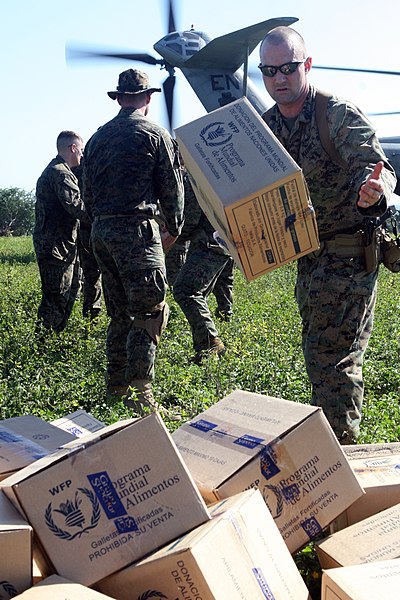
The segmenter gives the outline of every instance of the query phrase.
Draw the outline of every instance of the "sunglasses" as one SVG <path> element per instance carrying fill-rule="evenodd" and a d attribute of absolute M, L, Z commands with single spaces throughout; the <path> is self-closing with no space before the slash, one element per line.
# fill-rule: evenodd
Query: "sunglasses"
<path fill-rule="evenodd" d="M 276 75 L 278 71 L 285 75 L 289 75 L 293 73 L 297 70 L 299 65 L 304 63 L 307 59 L 307 58 L 300 61 L 289 62 L 279 66 L 263 65 L 259 63 L 258 67 L 264 76 L 272 78 Z"/>

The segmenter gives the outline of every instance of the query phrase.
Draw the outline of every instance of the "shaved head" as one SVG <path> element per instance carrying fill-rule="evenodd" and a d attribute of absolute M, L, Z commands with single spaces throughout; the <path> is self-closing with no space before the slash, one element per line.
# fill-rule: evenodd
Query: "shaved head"
<path fill-rule="evenodd" d="M 265 35 L 260 47 L 260 68 L 263 74 L 264 85 L 271 98 L 276 102 L 282 115 L 289 118 L 297 116 L 301 111 L 309 89 L 307 75 L 312 65 L 312 58 L 307 55 L 304 40 L 298 32 L 286 26 L 282 26 L 273 29 Z"/>
<path fill-rule="evenodd" d="M 289 47 L 296 50 L 298 53 L 302 53 L 304 59 L 307 55 L 307 54 L 304 40 L 300 34 L 292 28 L 285 26 L 281 26 L 275 28 L 268 32 L 261 42 L 260 53 L 262 52 L 264 45 L 269 44 L 273 46 L 278 46 L 284 43 Z"/>

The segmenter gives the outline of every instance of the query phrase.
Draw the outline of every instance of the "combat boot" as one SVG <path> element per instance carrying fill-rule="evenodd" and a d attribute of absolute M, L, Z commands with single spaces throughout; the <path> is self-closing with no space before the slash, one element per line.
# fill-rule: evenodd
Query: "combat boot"
<path fill-rule="evenodd" d="M 195 364 L 200 365 L 204 359 L 211 356 L 215 356 L 217 357 L 221 356 L 226 353 L 226 348 L 223 343 L 221 339 L 217 337 L 214 337 L 209 339 L 209 347 L 206 349 L 202 349 L 196 352 L 195 356 L 190 360 Z"/>
<path fill-rule="evenodd" d="M 127 397 L 130 395 L 130 391 L 128 387 L 125 385 L 113 385 L 109 384 L 108 383 L 106 392 L 107 396 L 110 400 L 114 400 L 116 401 Z"/>
<path fill-rule="evenodd" d="M 172 421 L 177 421 L 182 420 L 180 416 L 173 413 L 169 410 L 165 408 L 155 401 L 152 388 L 152 384 L 149 380 L 143 379 L 145 380 L 136 380 L 132 381 L 129 387 L 130 391 L 129 395 L 122 400 L 125 406 L 132 409 L 137 414 L 142 417 L 147 415 L 151 412 L 158 411 L 163 418 Z"/>

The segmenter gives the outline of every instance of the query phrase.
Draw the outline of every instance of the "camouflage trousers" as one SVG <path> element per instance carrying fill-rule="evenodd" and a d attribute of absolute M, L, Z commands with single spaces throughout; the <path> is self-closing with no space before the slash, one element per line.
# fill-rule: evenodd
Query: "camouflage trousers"
<path fill-rule="evenodd" d="M 80 288 L 79 271 L 79 264 L 76 260 L 76 253 L 70 256 L 67 262 L 61 261 L 54 258 L 43 258 L 38 254 L 37 259 L 41 282 L 42 297 L 38 309 L 38 325 L 42 325 L 46 329 L 52 330 L 58 333 L 64 330 L 71 313 Z"/>
<path fill-rule="evenodd" d="M 213 292 L 217 302 L 217 315 L 224 320 L 227 320 L 231 317 L 233 308 L 233 289 L 234 277 L 233 273 L 234 265 L 234 259 L 229 255 L 225 266 L 219 274 L 214 285 Z"/>
<path fill-rule="evenodd" d="M 173 287 L 181 269 L 185 263 L 188 250 L 190 242 L 179 242 L 179 239 L 165 255 L 165 260 L 168 283 L 171 289 Z"/>
<path fill-rule="evenodd" d="M 302 343 L 307 372 L 312 385 L 312 403 L 322 408 L 336 435 L 341 443 L 355 443 L 358 436 L 361 417 L 364 389 L 362 370 L 364 354 L 372 331 L 376 294 L 377 272 L 367 273 L 364 269 L 363 258 L 339 258 L 335 254 L 327 252 L 322 243 L 321 250 L 299 259 L 296 287 L 296 297 L 302 320 Z"/>
<path fill-rule="evenodd" d="M 159 313 L 159 305 L 164 301 L 167 287 L 163 255 L 159 234 L 156 240 L 151 239 L 156 230 L 147 221 L 142 224 L 123 219 L 117 219 L 113 226 L 108 220 L 92 226 L 92 247 L 98 264 L 101 269 L 104 298 L 110 321 L 108 328 L 106 342 L 107 362 L 107 381 L 109 386 L 126 386 L 135 380 L 151 380 L 154 376 L 154 366 L 156 351 L 156 344 L 144 328 L 134 326 L 135 319 L 145 320 Z M 157 263 L 162 266 L 156 268 Z"/>
<path fill-rule="evenodd" d="M 194 350 L 198 352 L 209 348 L 210 339 L 217 337 L 218 333 L 206 299 L 213 290 L 216 280 L 226 265 L 230 257 L 203 244 L 196 245 L 191 243 L 185 262 L 174 285 L 173 292 L 174 298 L 181 308 L 187 319 L 191 328 Z"/>
<path fill-rule="evenodd" d="M 102 297 L 101 274 L 100 270 L 90 244 L 90 227 L 86 227 L 81 224 L 78 236 L 78 254 L 83 277 L 82 285 L 83 297 L 83 306 L 82 311 L 83 317 L 94 318 L 101 313 L 102 303 Z"/>

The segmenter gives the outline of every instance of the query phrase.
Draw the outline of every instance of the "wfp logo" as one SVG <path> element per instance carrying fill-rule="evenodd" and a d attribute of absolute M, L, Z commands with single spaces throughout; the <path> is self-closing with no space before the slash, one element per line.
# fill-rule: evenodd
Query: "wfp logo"
<path fill-rule="evenodd" d="M 69 499 L 65 502 L 60 503 L 58 508 L 54 508 L 50 502 L 44 514 L 46 525 L 55 536 L 70 541 L 81 536 L 86 532 L 96 527 L 100 519 L 100 507 L 98 499 L 91 490 L 84 488 L 79 488 L 76 492 L 73 500 Z"/>
<path fill-rule="evenodd" d="M 8 595 L 4 596 L 1 592 L 0 595 L 0 600 L 10 599 L 15 597 L 19 594 L 15 588 L 12 584 L 7 581 L 0 581 L 0 591 L 1 591 Z"/>
<path fill-rule="evenodd" d="M 215 122 L 211 123 L 202 129 L 200 133 L 200 137 L 207 146 L 213 147 L 225 144 L 231 140 L 233 134 L 226 130 L 224 122 Z"/>

